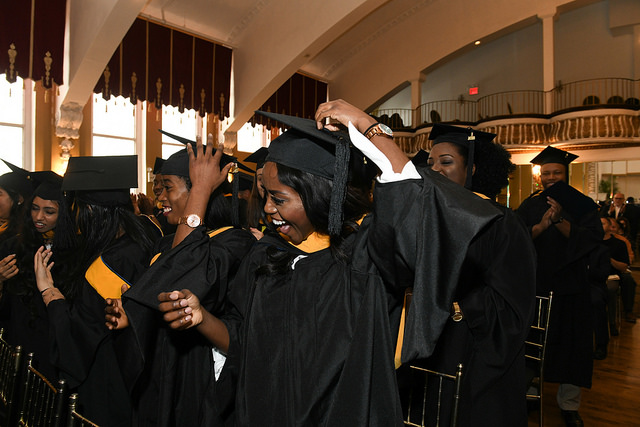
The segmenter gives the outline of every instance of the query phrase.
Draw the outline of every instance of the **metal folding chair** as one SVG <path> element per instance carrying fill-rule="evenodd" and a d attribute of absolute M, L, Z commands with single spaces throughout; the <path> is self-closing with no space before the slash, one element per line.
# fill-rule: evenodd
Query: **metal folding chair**
<path fill-rule="evenodd" d="M 69 404 L 67 416 L 67 427 L 99 427 L 99 426 L 82 415 L 77 412 L 77 404 L 78 394 L 74 392 L 69 398 Z"/>
<path fill-rule="evenodd" d="M 412 388 L 409 394 L 406 415 L 404 422 L 406 426 L 423 427 L 430 425 L 438 427 L 445 427 L 447 415 L 450 427 L 456 427 L 458 422 L 458 415 L 460 396 L 461 381 L 463 373 L 463 365 L 459 363 L 455 374 L 449 374 L 413 365 L 409 366 L 414 379 L 418 380 Z M 445 416 L 444 412 L 448 406 L 451 412 Z"/>
<path fill-rule="evenodd" d="M 41 427 L 39 426 L 55 427 L 59 427 L 64 411 L 64 394 L 66 385 L 64 380 L 59 380 L 56 387 L 41 373 L 32 366 L 33 358 L 33 353 L 28 353 L 27 358 L 23 393 L 18 420 L 18 425 L 25 427 Z"/>
<path fill-rule="evenodd" d="M 0 424 L 5 425 L 11 425 L 14 413 L 14 405 L 17 394 L 17 390 L 20 382 L 18 378 L 19 376 L 22 358 L 22 350 L 20 346 L 12 346 L 5 341 L 3 337 L 4 330 L 0 328 L 0 400 L 2 404 L 2 411 L 0 414 Z"/>
<path fill-rule="evenodd" d="M 549 296 L 536 296 L 536 310 L 535 315 L 528 338 L 525 343 L 525 356 L 529 368 L 533 370 L 533 377 L 528 385 L 529 389 L 526 396 L 527 400 L 538 401 L 540 406 L 539 413 L 539 425 L 542 427 L 544 420 L 543 408 L 544 364 L 552 303 L 553 296 L 553 292 L 549 292 Z"/>

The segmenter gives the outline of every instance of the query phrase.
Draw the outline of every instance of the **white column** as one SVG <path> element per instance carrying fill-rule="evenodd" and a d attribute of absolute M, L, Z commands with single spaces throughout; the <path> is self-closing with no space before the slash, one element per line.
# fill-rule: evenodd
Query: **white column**
<path fill-rule="evenodd" d="M 418 77 L 414 79 L 410 80 L 411 86 L 411 107 L 413 111 L 412 114 L 412 127 L 415 128 L 420 125 L 420 112 L 419 108 L 422 103 L 421 95 L 422 91 L 421 87 L 426 78 L 426 74 L 420 73 Z"/>
<path fill-rule="evenodd" d="M 554 63 L 554 22 L 555 10 L 538 14 L 538 17 L 542 20 L 543 30 L 542 40 L 543 50 L 543 89 L 545 92 L 545 113 L 549 114 L 553 112 L 553 94 L 552 90 L 555 86 Z"/>
<path fill-rule="evenodd" d="M 636 24 L 633 28 L 633 76 L 634 80 L 640 79 L 640 24 Z"/>

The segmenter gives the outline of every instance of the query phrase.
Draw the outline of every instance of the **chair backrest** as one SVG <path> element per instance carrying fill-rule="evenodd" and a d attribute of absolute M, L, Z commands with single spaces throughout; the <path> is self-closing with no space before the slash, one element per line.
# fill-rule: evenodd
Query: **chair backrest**
<path fill-rule="evenodd" d="M 414 385 L 410 392 L 406 409 L 405 425 L 417 427 L 424 427 L 429 425 L 457 427 L 458 421 L 461 381 L 463 373 L 463 364 L 458 364 L 455 374 L 449 374 L 414 365 L 410 366 L 411 374 L 414 380 Z"/>
<path fill-rule="evenodd" d="M 12 346 L 5 341 L 3 337 L 4 330 L 0 328 L 0 400 L 3 406 L 0 420 L 2 425 L 10 425 L 13 418 L 13 409 L 19 383 L 18 379 L 20 371 L 22 356 L 22 350 L 20 346 Z"/>
<path fill-rule="evenodd" d="M 54 427 L 59 427 L 64 411 L 64 394 L 66 386 L 64 380 L 59 380 L 56 387 L 41 373 L 33 367 L 33 353 L 29 353 L 27 356 L 23 394 L 18 421 L 18 426 L 31 427 L 37 427 L 41 426 Z"/>
<path fill-rule="evenodd" d="M 67 416 L 67 427 L 99 427 L 98 425 L 88 419 L 77 412 L 77 406 L 78 394 L 74 392 L 69 398 L 69 404 Z"/>
<path fill-rule="evenodd" d="M 536 309 L 528 338 L 525 342 L 525 357 L 527 360 L 527 366 L 531 373 L 528 378 L 528 382 L 529 389 L 526 396 L 528 400 L 538 400 L 540 407 L 539 418 L 541 427 L 543 424 L 543 402 L 544 364 L 548 333 L 550 325 L 550 320 L 553 296 L 553 292 L 550 292 L 548 296 L 536 296 Z"/>

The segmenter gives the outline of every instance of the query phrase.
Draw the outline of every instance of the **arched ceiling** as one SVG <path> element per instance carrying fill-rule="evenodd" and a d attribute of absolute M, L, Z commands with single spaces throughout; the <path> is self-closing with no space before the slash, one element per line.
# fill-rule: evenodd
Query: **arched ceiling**
<path fill-rule="evenodd" d="M 363 109 L 371 106 L 409 81 L 419 78 L 420 73 L 447 57 L 471 47 L 475 40 L 488 40 L 545 16 L 553 16 L 560 10 L 589 3 L 593 0 L 324 0 L 147 0 L 138 13 L 147 18 L 212 39 L 234 49 L 234 121 L 228 130 L 238 130 L 276 89 L 298 70 L 328 82 L 331 98 L 343 98 Z M 108 34 L 112 39 L 122 38 L 127 31 L 118 26 L 116 34 Z M 71 0 L 71 8 L 78 7 L 83 1 Z M 115 9 L 127 2 L 112 0 Z M 112 52 L 103 54 L 105 65 Z M 86 76 L 95 82 L 98 76 Z M 136 19 L 129 12 L 126 19 Z"/>

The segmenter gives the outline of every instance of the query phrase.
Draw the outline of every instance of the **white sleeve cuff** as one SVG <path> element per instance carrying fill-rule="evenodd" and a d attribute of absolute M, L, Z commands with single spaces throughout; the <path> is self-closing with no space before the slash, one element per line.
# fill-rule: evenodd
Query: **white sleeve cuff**
<path fill-rule="evenodd" d="M 354 146 L 360 150 L 367 157 L 376 164 L 381 171 L 381 175 L 377 178 L 380 183 L 393 182 L 410 179 L 419 179 L 420 176 L 412 162 L 407 162 L 404 167 L 401 173 L 395 173 L 390 162 L 384 154 L 368 139 L 362 134 L 349 122 L 348 127 L 351 140 Z"/>

